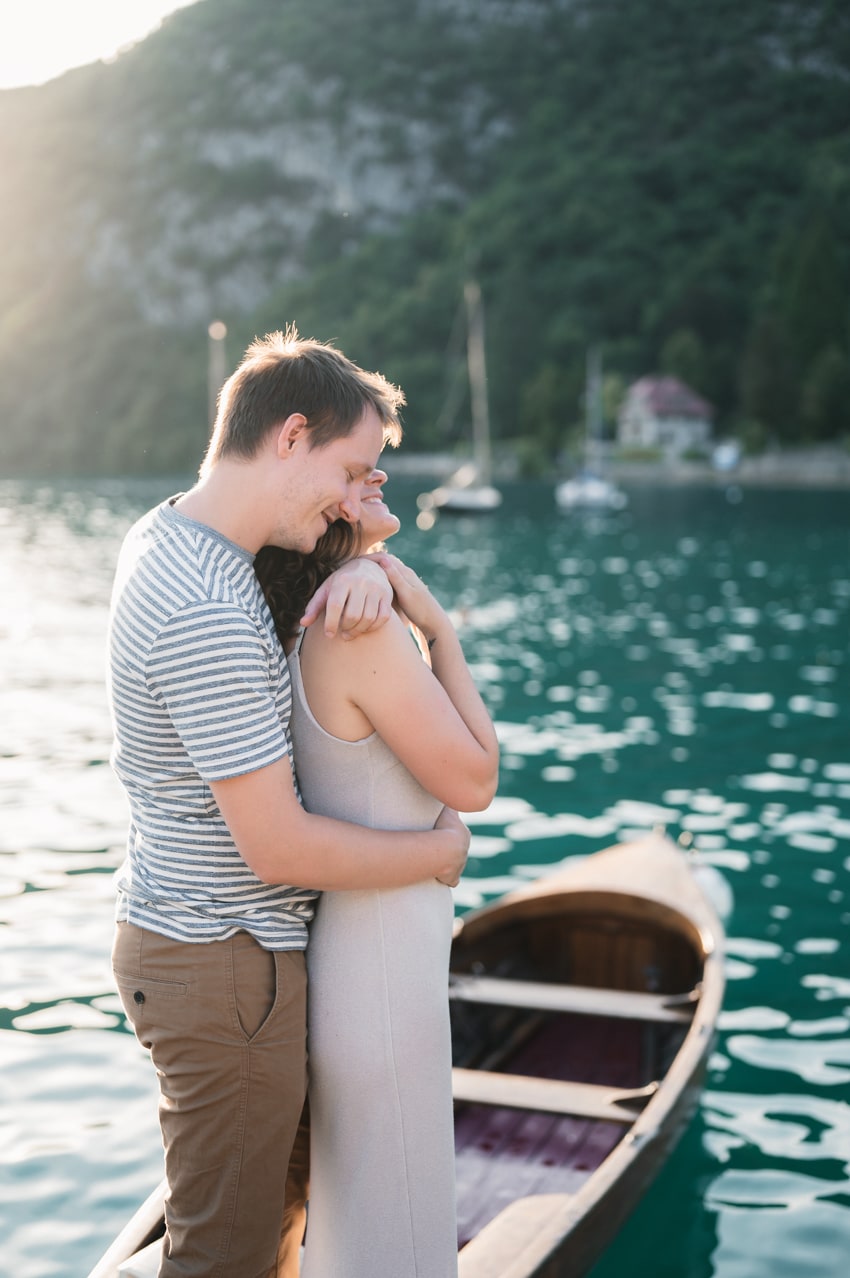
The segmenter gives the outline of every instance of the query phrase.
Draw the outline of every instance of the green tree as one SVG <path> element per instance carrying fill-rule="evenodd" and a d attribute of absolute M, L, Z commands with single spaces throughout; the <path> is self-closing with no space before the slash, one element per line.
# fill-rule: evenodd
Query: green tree
<path fill-rule="evenodd" d="M 799 384 L 796 374 L 791 343 L 781 318 L 775 312 L 765 311 L 756 317 L 745 348 L 740 371 L 740 401 L 745 418 L 781 438 L 788 439 L 795 437 L 799 427 Z"/>
<path fill-rule="evenodd" d="M 802 389 L 801 403 L 802 419 L 808 435 L 813 438 L 824 440 L 844 436 L 850 431 L 850 362 L 842 350 L 833 345 L 824 350 L 812 363 Z"/>
<path fill-rule="evenodd" d="M 535 438 L 546 456 L 552 459 L 563 445 L 568 430 L 575 425 L 579 414 L 574 380 L 563 367 L 550 361 L 539 366 L 536 372 L 524 385 L 521 392 L 519 422 L 523 438 Z"/>
<path fill-rule="evenodd" d="M 706 362 L 704 346 L 698 335 L 691 329 L 679 329 L 670 335 L 661 348 L 660 363 L 662 371 L 678 378 L 693 389 L 705 393 Z"/>
<path fill-rule="evenodd" d="M 847 312 L 848 277 L 831 222 L 823 211 L 818 210 L 808 217 L 801 230 L 792 234 L 779 255 L 777 290 L 785 325 L 798 366 L 803 373 L 833 344 L 843 349 L 848 337 Z"/>

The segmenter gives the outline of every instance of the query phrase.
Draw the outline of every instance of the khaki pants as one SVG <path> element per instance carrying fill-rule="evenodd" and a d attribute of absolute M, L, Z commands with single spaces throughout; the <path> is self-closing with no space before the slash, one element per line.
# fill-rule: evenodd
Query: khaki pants
<path fill-rule="evenodd" d="M 126 1014 L 141 1044 L 150 1051 L 160 1081 L 160 1118 L 169 1191 L 166 1203 L 166 1234 L 160 1278 L 295 1278 L 305 1217 L 306 1181 L 305 1131 L 300 1134 L 288 1186 L 287 1173 L 306 1094 L 306 977 L 303 951 L 267 952 L 245 931 L 219 943 L 180 943 L 128 923 L 118 923 L 112 967 Z"/>

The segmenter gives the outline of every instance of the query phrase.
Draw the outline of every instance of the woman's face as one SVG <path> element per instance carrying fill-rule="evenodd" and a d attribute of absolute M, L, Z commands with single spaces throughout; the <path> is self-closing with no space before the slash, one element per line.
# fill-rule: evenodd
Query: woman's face
<path fill-rule="evenodd" d="M 365 552 L 373 545 L 394 535 L 400 529 L 400 521 L 389 509 L 383 498 L 382 489 L 388 478 L 387 473 L 379 469 L 374 469 L 364 482 L 361 492 L 361 552 Z"/>

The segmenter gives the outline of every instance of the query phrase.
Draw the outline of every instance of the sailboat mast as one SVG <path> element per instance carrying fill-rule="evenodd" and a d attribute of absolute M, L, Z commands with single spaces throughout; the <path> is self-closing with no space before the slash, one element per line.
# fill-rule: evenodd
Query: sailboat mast
<path fill-rule="evenodd" d="M 476 281 L 468 281 L 464 287 L 464 297 L 466 302 L 468 335 L 467 342 L 467 358 L 471 395 L 474 458 L 478 472 L 478 483 L 489 484 L 491 480 L 490 431 L 487 394 L 483 312 L 480 287 Z"/>
<path fill-rule="evenodd" d="M 598 346 L 592 346 L 586 353 L 586 463 L 592 469 L 598 468 L 601 461 L 601 409 L 601 354 Z"/>

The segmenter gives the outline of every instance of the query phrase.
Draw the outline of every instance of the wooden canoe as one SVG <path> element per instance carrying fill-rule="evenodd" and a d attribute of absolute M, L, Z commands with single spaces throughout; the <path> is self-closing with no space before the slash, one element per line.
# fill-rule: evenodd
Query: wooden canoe
<path fill-rule="evenodd" d="M 723 995 L 723 928 L 696 880 L 685 852 L 660 834 L 564 863 L 562 870 L 461 919 L 453 942 L 451 987 L 455 1059 L 456 1143 L 461 1278 L 577 1278 L 587 1272 L 630 1214 L 676 1143 L 696 1109 Z"/>
<path fill-rule="evenodd" d="M 577 1278 L 587 1272 L 630 1214 L 686 1127 L 696 1108 L 723 995 L 723 928 L 694 877 L 686 854 L 663 835 L 657 834 L 565 863 L 558 871 L 456 921 L 449 988 L 452 1017 L 460 1278 Z M 161 1184 L 123 1230 L 88 1278 L 145 1278 L 156 1275 L 155 1250 L 163 1229 Z M 125 1266 L 126 1259 L 151 1244 L 148 1256 Z"/>

